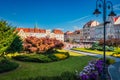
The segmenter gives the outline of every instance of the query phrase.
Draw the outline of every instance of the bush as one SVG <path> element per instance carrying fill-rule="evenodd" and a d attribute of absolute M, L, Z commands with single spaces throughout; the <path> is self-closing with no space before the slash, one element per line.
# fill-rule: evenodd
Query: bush
<path fill-rule="evenodd" d="M 112 56 L 116 57 L 120 57 L 120 48 L 117 48 L 112 55 Z"/>
<path fill-rule="evenodd" d="M 99 43 L 98 42 L 94 42 L 92 45 L 91 49 L 93 50 L 97 50 L 98 46 L 99 48 Z"/>
<path fill-rule="evenodd" d="M 115 59 L 110 58 L 106 58 L 106 64 L 110 65 L 111 64 L 115 63 Z M 98 59 L 101 60 L 103 60 L 103 58 Z"/>
<path fill-rule="evenodd" d="M 40 53 L 38 54 L 43 53 L 47 53 L 53 51 L 55 49 L 62 49 L 64 47 L 64 43 L 56 39 L 48 38 L 40 38 L 32 37 L 28 37 L 24 40 L 23 44 L 24 50 L 30 53 Z"/>
<path fill-rule="evenodd" d="M 0 73 L 1 73 L 5 72 L 10 71 L 15 69 L 20 65 L 14 62 L 10 62 L 10 61 L 6 59 L 2 59 L 0 62 Z"/>
<path fill-rule="evenodd" d="M 69 57 L 69 53 L 64 52 L 62 53 L 57 53 L 44 55 L 42 54 L 35 54 L 29 55 L 31 54 L 24 55 L 26 54 L 23 55 L 19 55 L 11 57 L 16 60 L 28 62 L 36 62 L 43 63 L 56 61 L 65 59 Z"/>

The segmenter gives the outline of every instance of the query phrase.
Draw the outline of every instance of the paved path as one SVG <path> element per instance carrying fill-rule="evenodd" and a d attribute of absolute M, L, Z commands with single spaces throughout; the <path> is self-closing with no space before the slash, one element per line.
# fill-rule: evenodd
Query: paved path
<path fill-rule="evenodd" d="M 110 74 L 111 78 L 111 80 L 120 80 L 120 58 L 116 58 L 111 56 L 107 56 L 107 57 L 112 58 L 116 60 L 116 62 L 108 67 L 108 70 Z M 101 58 L 102 56 L 103 55 L 89 53 L 88 52 L 84 52 L 72 50 L 68 50 L 70 51 L 77 52 L 78 53 L 87 55 L 96 57 Z"/>

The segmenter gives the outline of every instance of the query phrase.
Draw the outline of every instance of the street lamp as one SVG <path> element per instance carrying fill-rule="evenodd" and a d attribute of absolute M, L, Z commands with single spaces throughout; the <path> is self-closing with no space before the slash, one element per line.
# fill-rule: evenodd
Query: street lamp
<path fill-rule="evenodd" d="M 94 12 L 93 13 L 93 14 L 99 16 L 97 15 L 101 14 L 101 10 L 100 12 L 99 9 L 102 8 L 103 12 L 103 27 L 104 25 L 103 32 L 104 39 L 103 52 L 103 60 L 104 62 L 103 67 L 102 80 L 107 80 L 108 77 L 106 73 L 106 56 L 105 51 L 106 53 L 106 47 L 105 49 L 106 41 L 105 43 L 106 39 L 106 28 L 105 27 L 107 23 L 111 23 L 108 21 L 106 21 L 106 15 L 107 11 L 106 13 L 107 9 L 112 11 L 110 13 L 108 16 L 116 16 L 116 15 L 113 10 L 113 5 L 111 1 L 107 1 L 106 3 L 106 0 L 97 0 L 96 3 L 96 8 Z"/>

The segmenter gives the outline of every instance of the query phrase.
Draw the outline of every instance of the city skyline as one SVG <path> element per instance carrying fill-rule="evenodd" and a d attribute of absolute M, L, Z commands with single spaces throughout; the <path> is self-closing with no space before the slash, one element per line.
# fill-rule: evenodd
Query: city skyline
<path fill-rule="evenodd" d="M 82 28 L 84 24 L 90 20 L 96 20 L 101 22 L 101 16 L 97 17 L 92 14 L 95 8 L 95 5 L 96 1 L 93 1 L 89 2 L 86 0 L 82 1 L 78 0 L 43 0 L 0 0 L 1 1 L 0 6 L 1 11 L 0 14 L 0 19 L 2 19 L 6 20 L 11 24 L 14 26 L 19 27 L 33 28 L 37 23 L 38 28 L 47 29 L 52 29 L 56 28 L 60 29 L 64 31 L 70 30 L 71 31 Z M 118 15 L 120 15 L 120 4 L 119 0 L 109 0 L 113 2 L 113 6 L 114 10 L 117 14 Z"/>

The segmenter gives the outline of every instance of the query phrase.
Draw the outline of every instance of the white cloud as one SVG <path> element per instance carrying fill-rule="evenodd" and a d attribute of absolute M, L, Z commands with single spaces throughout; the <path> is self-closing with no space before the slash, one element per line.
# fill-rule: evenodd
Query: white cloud
<path fill-rule="evenodd" d="M 69 23 L 73 23 L 78 22 L 87 18 L 91 16 L 92 15 L 87 15 L 89 16 L 86 16 L 76 19 L 72 21 L 69 21 Z"/>
<path fill-rule="evenodd" d="M 120 10 L 120 4 L 117 4 L 112 7 L 116 10 Z"/>

